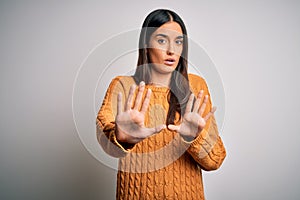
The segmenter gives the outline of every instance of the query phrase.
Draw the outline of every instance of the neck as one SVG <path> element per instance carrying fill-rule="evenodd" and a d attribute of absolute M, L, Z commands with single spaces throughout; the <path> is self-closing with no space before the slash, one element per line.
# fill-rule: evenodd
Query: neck
<path fill-rule="evenodd" d="M 155 72 L 155 70 L 151 70 L 151 78 L 150 83 L 158 87 L 169 87 L 171 79 L 172 73 L 169 73 L 163 74 Z"/>

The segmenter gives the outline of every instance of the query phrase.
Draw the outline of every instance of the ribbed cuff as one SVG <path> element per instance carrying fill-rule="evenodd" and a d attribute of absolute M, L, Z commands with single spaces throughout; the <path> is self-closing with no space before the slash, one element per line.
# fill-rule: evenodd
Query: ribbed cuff
<path fill-rule="evenodd" d="M 126 153 L 128 153 L 134 148 L 135 144 L 132 144 L 124 142 L 119 142 L 116 137 L 114 130 L 110 135 L 110 141 L 111 141 L 123 151 Z"/>
<path fill-rule="evenodd" d="M 203 158 L 208 155 L 208 153 L 212 150 L 213 146 L 213 145 L 210 140 L 208 132 L 206 129 L 203 129 L 200 133 L 195 139 L 191 141 L 187 141 L 182 137 L 181 136 L 183 144 L 189 153 L 195 158 L 199 159 Z"/>

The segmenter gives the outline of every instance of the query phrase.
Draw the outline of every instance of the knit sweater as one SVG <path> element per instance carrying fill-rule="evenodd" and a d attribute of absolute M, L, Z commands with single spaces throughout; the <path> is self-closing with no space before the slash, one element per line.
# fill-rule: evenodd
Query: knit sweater
<path fill-rule="evenodd" d="M 111 81 L 96 119 L 97 129 L 97 139 L 105 152 L 114 157 L 119 157 L 119 167 L 117 177 L 117 184 L 116 199 L 135 200 L 171 199 L 188 200 L 198 199 L 201 200 L 205 199 L 201 170 L 209 171 L 218 169 L 221 165 L 226 155 L 226 152 L 222 141 L 219 135 L 216 121 L 214 116 L 210 117 L 205 126 L 196 138 L 192 141 L 187 141 L 175 131 L 165 129 L 135 144 L 128 144 L 117 141 L 115 133 L 115 119 L 117 111 L 117 94 L 122 91 L 123 106 L 128 95 L 130 86 L 135 83 L 133 77 L 129 76 L 118 76 Z M 166 118 L 169 106 L 168 99 L 169 88 L 165 87 L 156 87 L 152 85 L 146 85 L 145 88 L 150 88 L 152 92 L 148 109 L 145 116 L 145 127 L 154 127 L 161 124 L 166 124 Z M 209 99 L 204 113 L 204 117 L 210 110 L 212 105 L 208 88 L 204 79 L 196 75 L 189 74 L 190 90 L 197 96 L 200 90 L 204 90 L 204 95 L 209 95 Z M 175 117 L 175 124 L 180 124 L 180 119 L 178 113 Z M 146 90 L 145 90 L 143 99 L 145 96 Z"/>

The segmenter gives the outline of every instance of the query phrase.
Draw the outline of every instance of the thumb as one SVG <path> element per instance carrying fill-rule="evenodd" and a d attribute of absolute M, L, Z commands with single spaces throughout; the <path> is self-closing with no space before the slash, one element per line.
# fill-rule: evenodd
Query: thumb
<path fill-rule="evenodd" d="M 179 131 L 180 127 L 181 126 L 171 125 L 172 124 L 168 125 L 168 128 L 171 130 L 175 131 Z"/>
<path fill-rule="evenodd" d="M 166 125 L 162 124 L 158 126 L 153 128 L 153 132 L 156 133 L 160 132 L 162 129 L 166 128 Z"/>

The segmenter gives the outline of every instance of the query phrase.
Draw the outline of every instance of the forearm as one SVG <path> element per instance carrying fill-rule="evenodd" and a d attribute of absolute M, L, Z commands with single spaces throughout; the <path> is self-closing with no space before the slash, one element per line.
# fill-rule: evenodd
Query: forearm
<path fill-rule="evenodd" d="M 131 149 L 124 144 L 117 141 L 116 137 L 115 128 L 115 119 L 117 111 L 117 96 L 119 92 L 124 93 L 124 89 L 119 77 L 115 77 L 111 82 L 103 100 L 102 105 L 98 113 L 96 120 L 96 129 L 97 139 L 99 143 L 105 152 L 114 157 L 122 157 L 126 155 Z"/>
<path fill-rule="evenodd" d="M 103 125 L 99 119 L 97 117 L 97 138 L 99 143 L 105 152 L 110 155 L 114 157 L 123 157 L 127 155 L 130 152 L 134 145 L 133 145 L 126 143 L 119 142 L 116 137 L 115 130 L 115 124 L 111 123 L 104 126 Z"/>
<path fill-rule="evenodd" d="M 192 142 L 184 141 L 184 145 L 186 145 L 187 149 L 187 151 L 201 167 L 203 169 L 209 171 L 218 169 L 221 165 L 226 156 L 226 151 L 224 145 L 220 136 L 219 137 L 217 126 L 214 117 L 212 117 L 209 125 L 207 129 L 203 129 L 200 133 Z"/>

